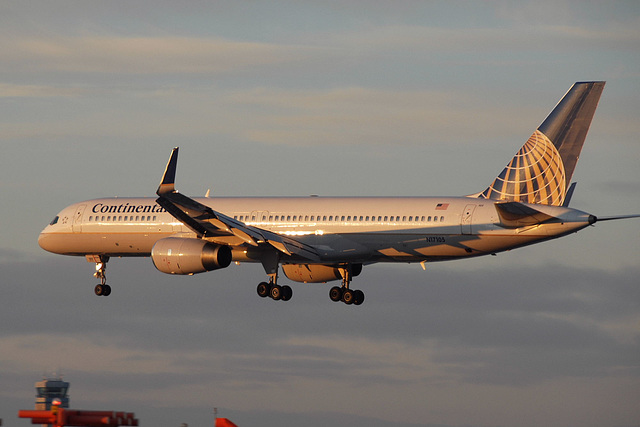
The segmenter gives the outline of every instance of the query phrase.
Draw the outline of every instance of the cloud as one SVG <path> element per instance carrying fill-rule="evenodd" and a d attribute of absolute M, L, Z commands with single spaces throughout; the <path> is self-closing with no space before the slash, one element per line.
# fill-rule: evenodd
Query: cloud
<path fill-rule="evenodd" d="M 249 42 L 215 38 L 173 37 L 127 37 L 107 36 L 63 37 L 56 36 L 45 38 L 26 37 L 16 40 L 7 40 L 0 42 L 0 55 L 5 66 L 5 72 L 10 70 L 42 73 L 51 72 L 59 73 L 140 74 L 214 74 L 236 72 L 254 67 L 290 63 L 311 58 L 321 49 L 317 47 L 273 44 L 258 42 Z"/>
<path fill-rule="evenodd" d="M 460 29 L 449 27 L 413 25 L 396 25 L 374 26 L 349 33 L 327 35 L 330 44 L 340 45 L 361 52 L 364 56 L 393 50 L 412 51 L 416 53 L 452 54 L 481 52 L 485 55 L 510 51 L 533 53 L 543 52 L 547 53 L 565 51 L 569 47 L 584 49 L 603 48 L 611 48 L 616 50 L 635 51 L 640 40 L 640 35 L 636 29 L 637 22 L 633 21 L 629 23 L 602 28 L 585 26 L 581 24 L 570 25 L 564 24 L 545 25 L 545 23 L 529 21 L 512 26 L 508 25 L 501 27 L 481 27 Z M 472 57 L 474 61 L 478 58 Z"/>
<path fill-rule="evenodd" d="M 228 103 L 250 113 L 251 119 L 239 124 L 238 130 L 247 140 L 269 144 L 302 145 L 422 145 L 439 140 L 446 134 L 456 141 L 467 142 L 484 133 L 488 138 L 497 127 L 505 124 L 498 105 L 488 105 L 485 100 L 456 91 L 444 92 L 421 90 L 385 90 L 361 87 L 344 87 L 321 91 L 292 91 L 262 88 L 231 94 L 225 98 Z M 514 120 L 512 129 L 501 127 L 505 133 L 516 131 L 522 120 Z"/>
<path fill-rule="evenodd" d="M 84 91 L 78 88 L 68 88 L 52 86 L 36 85 L 1 84 L 0 85 L 0 98 L 31 98 L 54 97 L 65 97 L 82 95 Z"/>
<path fill-rule="evenodd" d="M 162 138 L 166 139 L 206 137 L 272 145 L 293 146 L 343 146 L 348 145 L 419 146 L 444 140 L 468 143 L 482 135 L 486 140 L 500 127 L 501 135 L 520 132 L 523 124 L 531 130 L 544 117 L 544 112 L 533 120 L 526 116 L 504 121 L 504 107 L 477 96 L 456 91 L 447 92 L 423 90 L 386 90 L 363 87 L 338 87 L 327 90 L 292 90 L 270 87 L 234 91 L 207 86 L 195 90 L 187 88 L 144 89 L 135 91 L 82 89 L 47 87 L 10 86 L 5 88 L 5 96 L 48 96 L 60 106 L 52 112 L 49 103 L 33 105 L 34 118 L 20 121 L 7 120 L 0 137 L 6 140 L 32 138 Z M 521 138 L 524 142 L 527 136 L 522 132 Z"/>
<path fill-rule="evenodd" d="M 44 370 L 60 369 L 73 384 L 75 403 L 87 405 L 89 399 L 99 398 L 105 405 L 137 411 L 136 407 L 209 407 L 212 399 L 231 409 L 270 410 L 272 400 L 285 401 L 299 412 L 311 413 L 324 406 L 353 416 L 368 414 L 388 419 L 405 412 L 415 415 L 400 417 L 405 422 L 419 422 L 421 399 L 429 398 L 450 415 L 464 406 L 479 411 L 473 400 L 485 392 L 514 404 L 525 395 L 541 399 L 548 390 L 578 382 L 584 390 L 629 381 L 632 388 L 638 386 L 638 314 L 637 266 L 614 272 L 557 266 L 511 267 L 508 259 L 492 268 L 455 269 L 455 263 L 430 268 L 427 276 L 422 270 L 396 266 L 368 266 L 354 284 L 367 292 L 367 302 L 356 309 L 328 301 L 326 285 L 294 285 L 294 299 L 287 303 L 259 299 L 253 289 L 263 274 L 260 267 L 245 264 L 194 277 L 165 276 L 155 271 L 147 259 L 111 260 L 108 274 L 115 292 L 106 299 L 92 295 L 92 266 L 82 259 L 50 256 L 34 262 L 5 258 L 0 269 L 3 286 L 0 344 L 3 360 L 2 370 L 15 373 L 12 386 L 29 387 Z"/>

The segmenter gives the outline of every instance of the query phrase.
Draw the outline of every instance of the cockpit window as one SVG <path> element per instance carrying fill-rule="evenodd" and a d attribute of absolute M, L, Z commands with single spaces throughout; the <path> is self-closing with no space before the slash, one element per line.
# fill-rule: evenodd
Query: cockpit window
<path fill-rule="evenodd" d="M 50 225 L 55 225 L 58 221 L 59 220 L 59 216 L 56 216 L 50 223 Z"/>

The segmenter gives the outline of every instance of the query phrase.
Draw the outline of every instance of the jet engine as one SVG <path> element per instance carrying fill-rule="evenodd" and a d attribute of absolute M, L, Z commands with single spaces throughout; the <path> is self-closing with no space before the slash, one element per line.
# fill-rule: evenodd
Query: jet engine
<path fill-rule="evenodd" d="M 303 264 L 284 264 L 282 267 L 283 271 L 287 278 L 294 281 L 308 283 L 322 283 L 337 280 L 341 280 L 342 276 L 338 267 L 325 265 Z M 360 274 L 362 270 L 362 264 L 352 264 L 351 268 L 352 274 L 354 277 Z"/>
<path fill-rule="evenodd" d="M 163 273 L 189 275 L 224 268 L 230 265 L 232 258 L 232 253 L 230 247 L 223 245 L 217 245 L 200 239 L 169 237 L 158 240 L 153 247 L 151 253 L 151 257 L 156 268 Z"/>

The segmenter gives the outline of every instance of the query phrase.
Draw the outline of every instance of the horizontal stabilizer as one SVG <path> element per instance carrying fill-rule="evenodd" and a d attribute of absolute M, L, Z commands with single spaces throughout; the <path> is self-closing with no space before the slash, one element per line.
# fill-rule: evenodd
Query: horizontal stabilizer
<path fill-rule="evenodd" d="M 549 215 L 518 202 L 506 202 L 502 203 L 496 203 L 495 206 L 500 217 L 502 226 L 508 228 L 516 228 L 540 224 L 554 218 L 553 216 Z"/>

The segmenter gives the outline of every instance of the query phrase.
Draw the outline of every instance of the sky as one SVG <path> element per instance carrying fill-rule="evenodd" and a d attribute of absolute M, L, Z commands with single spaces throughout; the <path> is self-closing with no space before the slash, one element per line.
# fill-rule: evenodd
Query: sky
<path fill-rule="evenodd" d="M 149 259 L 111 259 L 107 272 L 114 293 L 106 299 L 94 296 L 93 265 L 80 258 L 47 254 L 36 245 L 39 232 L 65 206 L 86 199 L 114 196 L 153 196 L 172 147 L 181 146 L 176 187 L 189 196 L 253 196 L 336 195 L 423 196 L 473 194 L 487 187 L 575 81 L 603 80 L 607 82 L 573 179 L 578 182 L 571 206 L 599 216 L 640 213 L 640 3 L 633 1 L 414 2 L 408 1 L 293 2 L 117 1 L 3 1 L 0 6 L 0 217 L 0 414 L 5 426 L 30 425 L 16 411 L 34 407 L 34 382 L 56 372 L 71 382 L 71 407 L 135 412 L 143 426 L 213 426 L 213 410 L 244 426 L 552 427 L 640 426 L 640 222 L 633 220 L 599 223 L 569 237 L 489 257 L 427 265 L 372 265 L 352 283 L 367 295 L 360 307 L 331 303 L 328 284 L 293 284 L 294 298 L 287 303 L 258 298 L 254 287 L 266 277 L 260 265 L 246 264 L 192 277 L 174 277 L 157 272 Z"/>

